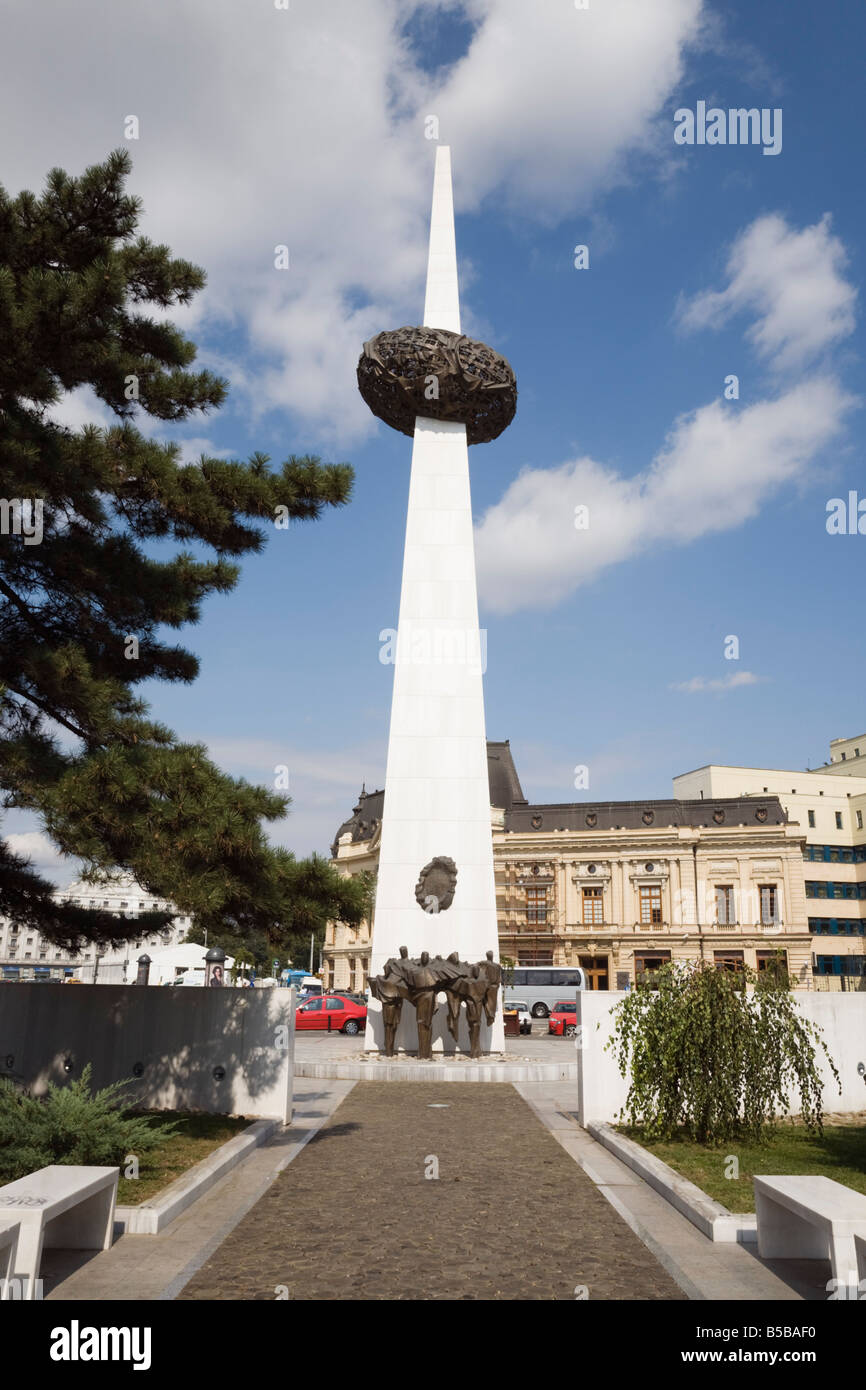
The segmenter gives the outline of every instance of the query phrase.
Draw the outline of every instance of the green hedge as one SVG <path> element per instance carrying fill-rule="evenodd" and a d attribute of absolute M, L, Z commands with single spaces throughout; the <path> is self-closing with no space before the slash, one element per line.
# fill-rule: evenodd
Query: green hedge
<path fill-rule="evenodd" d="M 93 1094 L 91 1090 L 92 1067 L 87 1065 L 78 1079 L 65 1086 L 50 1085 L 46 1095 L 38 1098 L 19 1090 L 7 1079 L 0 1080 L 0 1183 L 10 1182 L 46 1166 L 57 1164 L 111 1166 L 122 1166 L 128 1154 L 142 1155 L 163 1143 L 168 1135 L 165 1125 L 156 1132 L 145 1117 L 129 1113 L 123 1093 L 133 1079 L 115 1083 Z"/>

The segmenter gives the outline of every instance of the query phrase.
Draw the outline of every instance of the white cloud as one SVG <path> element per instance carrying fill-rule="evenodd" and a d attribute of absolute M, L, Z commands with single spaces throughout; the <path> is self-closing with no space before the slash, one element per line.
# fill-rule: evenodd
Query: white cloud
<path fill-rule="evenodd" d="M 708 678 L 701 676 L 696 676 L 685 682 L 671 684 L 671 689 L 690 694 L 694 693 L 721 692 L 746 686 L 750 686 L 765 682 L 767 679 L 749 671 L 734 672 L 722 678 Z"/>
<path fill-rule="evenodd" d="M 757 515 L 762 505 L 782 486 L 804 478 L 810 464 L 838 434 L 855 402 L 831 376 L 806 381 L 777 397 L 737 410 L 718 399 L 678 419 L 648 469 L 628 479 L 586 456 L 549 470 L 525 469 L 482 518 L 475 532 L 480 602 L 496 613 L 551 606 L 610 566 L 640 554 L 653 545 L 680 545 L 739 525 Z M 574 509 L 578 506 L 589 507 L 588 529 L 575 530 Z"/>
<path fill-rule="evenodd" d="M 178 0 L 170 6 L 143 6 L 130 0 L 80 0 L 76 6 L 42 6 L 13 0 L 6 8 L 0 70 L 0 120 L 23 134 L 5 150 L 3 178 L 7 189 L 39 188 L 53 164 L 76 172 L 124 142 L 124 119 L 134 113 L 141 122 L 130 189 L 144 199 L 146 233 L 208 269 L 209 287 L 177 321 L 193 329 L 209 366 L 208 341 L 230 325 L 236 359 L 227 372 L 251 412 L 290 408 L 322 443 L 354 441 L 378 427 L 357 394 L 354 371 L 363 339 L 381 328 L 417 321 L 422 308 L 433 147 L 424 137 L 424 115 L 439 114 L 442 140 L 453 143 L 458 212 L 494 195 L 542 222 L 589 205 L 595 195 L 628 177 L 628 157 L 640 152 L 642 172 L 671 160 L 671 144 L 653 125 L 682 72 L 684 49 L 697 32 L 703 1 L 608 0 L 581 13 L 563 0 L 468 0 L 463 9 L 477 24 L 468 52 L 452 69 L 427 75 L 401 29 L 414 8 L 401 0 L 293 0 L 289 10 L 228 0 Z M 289 246 L 291 269 L 274 269 L 274 247 Z"/>
<path fill-rule="evenodd" d="M 51 840 L 43 832 L 32 831 L 5 835 L 5 841 L 9 849 L 15 854 L 31 862 L 33 867 L 40 871 L 53 870 L 69 864 L 70 860 L 61 854 Z"/>
<path fill-rule="evenodd" d="M 46 417 L 76 432 L 88 424 L 105 429 L 117 427 L 121 422 L 118 416 L 98 398 L 90 387 L 83 386 L 64 394 L 58 402 L 46 410 Z M 211 440 L 203 436 L 190 436 L 185 438 L 174 431 L 167 433 L 164 422 L 140 413 L 133 422 L 143 435 L 162 443 L 173 442 L 180 448 L 179 463 L 186 466 L 198 463 L 202 454 L 215 458 L 228 458 L 232 456 L 232 450 L 216 448 Z"/>
<path fill-rule="evenodd" d="M 761 358 L 768 360 L 776 370 L 799 369 L 854 331 L 857 291 L 842 275 L 848 259 L 843 243 L 831 233 L 831 215 L 825 214 L 818 223 L 800 230 L 792 228 L 780 214 L 771 214 L 758 218 L 740 234 L 732 246 L 727 261 L 728 285 L 721 291 L 706 291 L 680 302 L 677 319 L 686 331 L 719 327 L 735 315 L 750 311 L 756 318 L 746 334 Z"/>
<path fill-rule="evenodd" d="M 439 116 L 442 140 L 455 145 L 454 174 L 458 207 L 476 208 L 495 191 L 523 216 L 553 222 L 575 209 L 585 209 L 595 194 L 628 178 L 628 157 L 637 154 L 663 161 L 671 155 L 669 117 L 663 131 L 655 125 L 666 99 L 683 74 L 684 47 L 698 38 L 703 14 L 702 0 L 666 0 L 665 5 L 648 6 L 645 0 L 607 0 L 584 11 L 555 0 L 475 0 L 469 7 L 479 22 L 467 54 L 437 83 L 427 83 L 426 110 Z"/>
<path fill-rule="evenodd" d="M 678 545 L 739 526 L 758 515 L 763 504 L 783 486 L 806 479 L 810 466 L 842 429 L 857 400 L 845 391 L 829 368 L 749 406 L 739 406 L 717 399 L 679 417 L 648 467 L 629 479 L 586 456 L 552 469 L 525 469 L 483 517 L 475 533 L 480 597 L 490 610 L 501 613 L 556 603 L 610 565 L 638 555 L 654 545 Z M 777 214 L 754 221 L 738 238 L 729 257 L 730 284 L 725 291 L 704 293 L 680 305 L 679 321 L 689 329 L 719 324 L 736 311 L 751 311 L 755 319 L 747 331 L 762 356 L 790 378 L 797 369 L 852 331 L 856 291 L 841 275 L 847 257 L 841 242 L 829 233 L 829 218 L 799 232 Z M 575 507 L 588 507 L 588 528 L 575 529 Z"/>
<path fill-rule="evenodd" d="M 119 423 L 118 418 L 111 409 L 102 402 L 88 386 L 83 386 L 64 394 L 60 400 L 46 410 L 46 417 L 58 424 L 77 432 L 86 425 L 94 425 L 103 428 L 115 426 Z"/>
<path fill-rule="evenodd" d="M 224 459 L 232 457 L 232 451 L 227 449 L 217 449 L 211 441 L 205 437 L 197 436 L 185 438 L 173 435 L 165 439 L 161 439 L 159 433 L 155 436 L 159 442 L 171 442 L 177 444 L 180 450 L 179 465 L 186 466 L 199 463 L 202 455 L 212 458 Z M 139 428 L 143 427 L 144 421 L 140 420 L 136 422 Z M 142 433 L 149 433 L 143 428 Z"/>

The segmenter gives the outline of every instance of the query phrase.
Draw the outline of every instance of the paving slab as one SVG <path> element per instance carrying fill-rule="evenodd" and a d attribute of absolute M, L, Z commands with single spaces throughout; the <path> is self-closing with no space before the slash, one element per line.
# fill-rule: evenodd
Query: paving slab
<path fill-rule="evenodd" d="M 43 1253 L 42 1275 L 45 1300 L 171 1300 L 215 1248 L 247 1214 L 280 1172 L 296 1160 L 315 1133 L 333 1114 L 355 1083 L 344 1081 L 297 1084 L 292 1126 L 279 1131 L 270 1141 L 252 1153 L 158 1235 L 124 1235 L 107 1251 L 101 1253 L 48 1250 Z"/>
<path fill-rule="evenodd" d="M 654 1254 L 689 1298 L 702 1300 L 765 1301 L 826 1300 L 830 1261 L 761 1260 L 754 1246 L 714 1243 L 634 1172 L 581 1128 L 576 1119 L 576 1088 L 549 1083 L 524 1083 L 516 1087 L 554 1138 L 594 1183 L 599 1191 Z"/>
<path fill-rule="evenodd" d="M 450 1084 L 359 1082 L 335 1115 L 191 1279 L 179 1295 L 180 1299 L 307 1300 L 679 1300 L 685 1293 L 510 1085 L 456 1086 Z M 304 1211 L 303 1240 L 295 1235 L 297 1212 Z"/>

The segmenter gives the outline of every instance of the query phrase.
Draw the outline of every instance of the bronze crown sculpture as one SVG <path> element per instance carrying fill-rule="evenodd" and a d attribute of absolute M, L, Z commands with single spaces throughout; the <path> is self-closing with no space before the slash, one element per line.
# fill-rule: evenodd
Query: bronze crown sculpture
<path fill-rule="evenodd" d="M 517 390 L 514 372 L 506 359 L 485 344 L 448 330 L 425 327 L 405 327 L 382 332 L 366 342 L 357 367 L 358 390 L 374 415 L 401 432 L 412 437 L 417 416 L 466 425 L 468 445 L 492 441 L 511 423 L 516 411 Z"/>

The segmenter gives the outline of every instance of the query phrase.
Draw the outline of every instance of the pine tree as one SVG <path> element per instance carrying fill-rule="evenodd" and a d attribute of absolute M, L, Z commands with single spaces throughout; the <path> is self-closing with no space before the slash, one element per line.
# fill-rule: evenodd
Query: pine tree
<path fill-rule="evenodd" d="M 170 323 L 164 311 L 187 304 L 205 282 L 204 272 L 136 233 L 141 204 L 123 190 L 132 162 L 122 149 L 76 179 L 55 168 L 41 197 L 0 193 L 0 680 L 0 784 L 6 805 L 37 811 L 61 852 L 84 859 L 88 872 L 127 869 L 153 894 L 170 899 L 202 926 L 265 935 L 279 943 L 320 927 L 329 915 L 358 920 L 361 893 L 317 856 L 304 862 L 268 844 L 262 825 L 283 815 L 289 798 L 227 776 L 208 759 L 204 746 L 184 744 L 153 718 L 134 688 L 143 680 L 193 681 L 199 664 L 189 651 L 162 641 L 158 630 L 196 622 L 206 596 L 231 590 L 239 577 L 237 558 L 264 547 L 266 525 L 279 516 L 303 522 L 349 500 L 352 468 L 294 455 L 277 470 L 258 452 L 246 462 L 204 458 L 195 466 L 181 466 L 179 446 L 147 439 L 135 425 L 141 411 L 159 420 L 178 421 L 221 405 L 227 385 L 208 371 L 192 371 L 196 347 Z M 51 885 L 0 840 L 0 911 L 74 950 L 83 940 L 120 941 L 130 934 L 124 919 L 53 902 Z M 72 430 L 51 420 L 48 409 L 68 391 L 86 384 L 118 416 L 115 427 Z M 155 559 L 146 546 L 155 540 L 178 543 L 173 558 Z M 165 921 L 165 916 L 137 922 L 137 933 Z"/>

